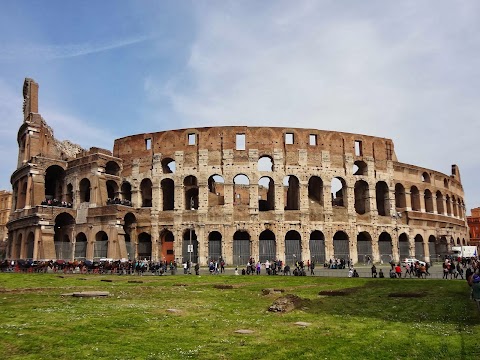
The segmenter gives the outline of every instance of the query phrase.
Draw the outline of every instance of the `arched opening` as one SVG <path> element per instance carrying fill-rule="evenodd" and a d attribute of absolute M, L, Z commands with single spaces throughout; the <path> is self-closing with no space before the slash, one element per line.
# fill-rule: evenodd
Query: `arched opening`
<path fill-rule="evenodd" d="M 259 240 L 259 260 L 262 264 L 268 260 L 271 262 L 276 259 L 276 239 L 275 234 L 269 230 L 265 230 L 260 233 Z"/>
<path fill-rule="evenodd" d="M 444 201 L 442 193 L 439 191 L 436 192 L 436 197 L 437 213 L 440 214 L 444 214 L 445 210 L 444 205 Z"/>
<path fill-rule="evenodd" d="M 457 208 L 457 204 L 455 196 L 452 196 L 452 212 L 454 217 L 457 217 L 458 215 Z"/>
<path fill-rule="evenodd" d="M 106 232 L 104 231 L 98 231 L 95 237 L 94 250 L 94 259 L 98 259 L 107 258 L 108 250 L 108 236 Z"/>
<path fill-rule="evenodd" d="M 370 211 L 369 204 L 370 204 L 369 197 L 369 187 L 367 182 L 363 180 L 358 180 L 360 181 L 356 181 L 354 188 L 355 204 L 354 202 L 355 211 L 359 214 L 364 214 Z"/>
<path fill-rule="evenodd" d="M 208 240 L 208 254 L 209 260 L 213 261 L 218 260 L 219 262 L 222 258 L 222 236 L 220 232 L 216 231 L 212 231 L 209 235 Z"/>
<path fill-rule="evenodd" d="M 27 237 L 26 250 L 26 258 L 29 259 L 33 259 L 34 251 L 34 233 L 32 232 L 31 231 Z"/>
<path fill-rule="evenodd" d="M 415 243 L 415 257 L 418 259 L 423 261 L 425 257 L 424 251 L 423 238 L 420 234 L 417 234 L 414 239 Z"/>
<path fill-rule="evenodd" d="M 142 232 L 142 233 L 138 235 L 138 253 L 137 257 L 140 259 L 149 260 L 151 260 L 152 254 L 152 244 L 151 235 L 145 232 Z"/>
<path fill-rule="evenodd" d="M 372 248 L 372 239 L 369 233 L 364 231 L 357 234 L 357 251 L 358 257 L 357 262 L 360 263 L 369 264 L 371 263 L 373 259 Z"/>
<path fill-rule="evenodd" d="M 27 182 L 25 179 L 22 183 L 20 196 L 19 197 L 19 201 L 20 207 L 18 207 L 22 209 L 27 205 L 26 202 L 27 186 Z"/>
<path fill-rule="evenodd" d="M 163 179 L 161 182 L 162 195 L 163 203 L 163 211 L 169 211 L 174 210 L 174 188 L 175 190 L 174 181 L 171 179 L 166 178 L 168 179 Z"/>
<path fill-rule="evenodd" d="M 185 210 L 198 210 L 199 202 L 199 197 L 198 199 L 199 192 L 197 180 L 195 176 L 190 175 L 185 177 L 184 181 L 185 201 Z"/>
<path fill-rule="evenodd" d="M 436 238 L 434 235 L 430 235 L 428 239 L 428 245 L 430 257 L 430 262 L 437 261 L 441 261 L 441 258 L 440 260 L 437 253 L 436 242 Z"/>
<path fill-rule="evenodd" d="M 87 238 L 85 234 L 81 232 L 76 235 L 74 259 L 76 260 L 80 260 L 81 261 L 86 260 L 87 242 Z"/>
<path fill-rule="evenodd" d="M 176 164 L 174 160 L 170 158 L 165 158 L 161 160 L 162 168 L 164 174 L 168 174 L 175 173 L 176 168 Z"/>
<path fill-rule="evenodd" d="M 66 197 L 67 206 L 71 207 L 73 202 L 74 196 L 73 190 L 73 186 L 70 182 L 67 186 L 67 190 Z"/>
<path fill-rule="evenodd" d="M 261 156 L 258 161 L 257 166 L 258 164 L 258 171 L 263 171 L 272 172 L 273 170 L 273 159 L 269 156 Z"/>
<path fill-rule="evenodd" d="M 52 165 L 46 169 L 45 176 L 45 200 L 52 200 L 63 201 L 62 193 L 63 195 L 63 185 L 65 178 L 65 172 L 63 168 L 57 165 Z"/>
<path fill-rule="evenodd" d="M 258 185 L 258 196 L 259 200 L 258 201 L 259 211 L 270 211 L 275 209 L 275 188 L 273 179 L 269 177 L 260 177 Z"/>
<path fill-rule="evenodd" d="M 12 258 L 16 259 L 20 259 L 21 257 L 21 251 L 22 237 L 23 239 L 22 234 L 19 234 L 16 241 L 14 246 L 14 250 L 12 256 Z"/>
<path fill-rule="evenodd" d="M 430 176 L 427 172 L 423 172 L 421 177 L 421 181 L 423 182 L 430 183 Z"/>
<path fill-rule="evenodd" d="M 285 264 L 291 264 L 295 265 L 298 260 L 298 262 L 302 261 L 301 234 L 295 230 L 291 230 L 286 233 L 285 238 Z"/>
<path fill-rule="evenodd" d="M 115 202 L 118 198 L 119 193 L 118 189 L 118 185 L 115 181 L 111 180 L 107 180 L 106 182 L 107 192 L 107 196 L 110 201 L 109 200 L 110 203 Z"/>
<path fill-rule="evenodd" d="M 83 178 L 80 182 L 79 186 L 80 188 L 80 202 L 90 202 L 91 194 L 91 189 L 90 182 L 87 178 Z"/>
<path fill-rule="evenodd" d="M 213 175 L 209 177 L 208 182 L 209 195 L 208 203 L 211 208 L 213 206 L 224 205 L 224 180 L 222 176 L 218 175 Z"/>
<path fill-rule="evenodd" d="M 72 234 L 73 228 L 75 224 L 75 219 L 69 214 L 64 212 L 59 214 L 55 219 L 54 232 L 54 243 L 56 254 L 56 258 L 59 260 L 71 260 L 73 255 L 72 250 L 72 243 L 70 237 Z"/>
<path fill-rule="evenodd" d="M 382 232 L 379 237 L 379 242 L 378 242 L 380 257 L 382 263 L 389 263 L 393 260 L 392 249 L 393 247 L 391 235 L 386 232 Z"/>
<path fill-rule="evenodd" d="M 424 193 L 425 211 L 431 213 L 433 213 L 434 210 L 433 205 L 433 197 L 431 192 L 429 189 L 425 189 Z"/>
<path fill-rule="evenodd" d="M 140 185 L 140 189 L 142 202 L 142 207 L 152 207 L 152 182 L 150 179 L 146 178 L 147 179 L 143 179 Z"/>
<path fill-rule="evenodd" d="M 408 237 L 406 233 L 402 233 L 399 237 L 399 253 L 400 259 L 410 257 L 409 250 L 409 241 Z"/>
<path fill-rule="evenodd" d="M 332 179 L 331 186 L 331 190 L 332 206 L 341 207 L 345 207 L 347 206 L 346 202 L 347 196 L 347 188 L 346 183 L 344 179 L 339 177 L 336 177 Z"/>
<path fill-rule="evenodd" d="M 446 196 L 446 205 L 447 215 L 450 216 L 452 215 L 451 204 L 450 198 L 448 194 Z"/>
<path fill-rule="evenodd" d="M 443 261 L 448 254 L 448 239 L 445 237 L 447 236 L 441 236 L 437 243 L 436 249 L 437 257 Z"/>
<path fill-rule="evenodd" d="M 358 160 L 354 162 L 353 169 L 353 175 L 367 175 L 368 173 L 368 169 L 367 165 L 364 161 Z"/>
<path fill-rule="evenodd" d="M 412 210 L 415 211 L 421 211 L 420 201 L 420 197 L 418 188 L 414 186 L 412 186 L 410 192 L 411 202 Z"/>
<path fill-rule="evenodd" d="M 308 188 L 308 196 L 311 208 L 313 204 L 314 206 L 318 208 L 318 207 L 323 208 L 323 182 L 321 178 L 317 176 L 313 176 L 309 179 Z"/>
<path fill-rule="evenodd" d="M 193 228 L 185 230 L 183 234 L 182 255 L 183 259 L 182 262 L 189 261 L 193 263 L 198 263 L 198 244 L 196 232 Z"/>
<path fill-rule="evenodd" d="M 131 195 L 132 197 L 131 185 L 130 183 L 125 181 L 125 182 L 122 183 L 121 188 L 122 200 L 126 201 L 130 203 L 131 203 Z"/>
<path fill-rule="evenodd" d="M 239 266 L 245 266 L 249 261 L 251 252 L 250 251 L 250 236 L 248 232 L 239 230 L 234 233 L 233 240 L 233 261 L 234 265 Z"/>
<path fill-rule="evenodd" d="M 379 216 L 389 216 L 390 214 L 389 191 L 388 185 L 383 181 L 378 181 L 375 188 L 376 192 L 376 201 L 377 211 Z"/>
<path fill-rule="evenodd" d="M 106 164 L 105 169 L 105 173 L 109 175 L 118 176 L 119 176 L 120 172 L 120 166 L 114 161 L 108 161 Z"/>
<path fill-rule="evenodd" d="M 132 243 L 132 238 L 136 237 L 136 230 L 137 222 L 136 218 L 134 214 L 129 212 L 124 217 L 124 223 L 123 227 L 125 234 L 125 241 L 127 253 L 127 257 L 130 259 L 135 259 L 136 255 L 135 253 L 135 249 Z"/>
<path fill-rule="evenodd" d="M 298 178 L 295 176 L 290 175 L 285 177 L 283 181 L 284 191 L 284 196 L 285 210 L 300 210 L 300 186 Z"/>
<path fill-rule="evenodd" d="M 320 230 L 315 230 L 310 234 L 309 245 L 311 261 L 316 263 L 321 264 L 325 263 L 326 258 L 325 257 L 325 236 Z"/>
<path fill-rule="evenodd" d="M 405 189 L 403 185 L 399 183 L 398 182 L 395 186 L 395 205 L 398 211 L 399 210 L 406 208 L 406 196 Z"/>
<path fill-rule="evenodd" d="M 234 197 L 233 202 L 235 206 L 248 206 L 250 202 L 250 195 L 249 180 L 247 176 L 243 174 L 240 174 L 235 176 L 233 180 L 234 184 Z"/>
<path fill-rule="evenodd" d="M 334 235 L 333 239 L 334 251 L 334 257 L 338 259 L 342 259 L 346 260 L 349 259 L 349 238 L 347 234 L 343 231 L 337 231 Z"/>
<path fill-rule="evenodd" d="M 175 260 L 174 245 L 174 236 L 172 232 L 168 230 L 164 229 L 160 234 L 161 250 L 161 254 L 163 262 L 164 261 L 167 263 L 173 262 Z"/>

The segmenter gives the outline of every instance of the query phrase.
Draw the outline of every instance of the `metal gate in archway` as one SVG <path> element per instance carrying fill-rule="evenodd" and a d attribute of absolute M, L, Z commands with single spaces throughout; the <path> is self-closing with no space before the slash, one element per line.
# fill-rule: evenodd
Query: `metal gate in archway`
<path fill-rule="evenodd" d="M 246 239 L 234 239 L 233 242 L 233 264 L 237 266 L 246 266 L 250 258 L 250 240 Z"/>
<path fill-rule="evenodd" d="M 285 264 L 288 265 L 293 265 L 298 261 L 302 261 L 301 242 L 301 240 L 291 239 L 286 239 L 285 242 Z"/>

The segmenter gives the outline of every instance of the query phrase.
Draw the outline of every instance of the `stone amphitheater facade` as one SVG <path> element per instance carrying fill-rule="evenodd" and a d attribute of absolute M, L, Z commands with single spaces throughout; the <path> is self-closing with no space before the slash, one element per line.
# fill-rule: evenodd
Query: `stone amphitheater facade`
<path fill-rule="evenodd" d="M 322 263 L 334 258 L 351 259 L 354 263 L 367 261 L 386 262 L 410 256 L 429 261 L 441 259 L 454 244 L 468 244 L 469 235 L 465 214 L 464 194 L 458 167 L 453 164 L 449 175 L 437 171 L 397 161 L 392 140 L 364 135 L 312 129 L 238 126 L 193 128 L 139 134 L 116 139 L 112 151 L 98 148 L 84 149 L 67 141 L 59 142 L 38 111 L 38 84 L 27 78 L 24 84 L 24 120 L 18 132 L 19 155 L 17 168 L 11 177 L 13 192 L 12 212 L 8 226 L 8 257 L 13 258 L 80 260 L 106 258 L 116 259 L 189 260 L 205 264 L 211 259 L 224 259 L 227 264 L 242 265 L 251 257 L 261 261 L 278 259 L 290 264 L 298 260 Z"/>

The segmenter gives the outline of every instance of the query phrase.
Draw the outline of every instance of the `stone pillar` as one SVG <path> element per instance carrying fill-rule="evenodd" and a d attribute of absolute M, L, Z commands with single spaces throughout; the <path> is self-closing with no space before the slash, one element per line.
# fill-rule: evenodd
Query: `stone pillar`
<path fill-rule="evenodd" d="M 377 231 L 374 231 L 372 235 L 371 233 L 372 239 L 372 261 L 375 263 L 380 263 L 381 259 L 379 250 L 378 237 Z"/>
<path fill-rule="evenodd" d="M 27 176 L 27 186 L 25 202 L 25 209 L 29 209 L 31 208 L 32 196 L 32 175 L 29 173 Z"/>
<path fill-rule="evenodd" d="M 425 212 L 425 197 L 424 192 L 423 190 L 419 190 L 419 195 L 420 210 L 421 212 Z"/>
<path fill-rule="evenodd" d="M 222 250 L 222 256 L 227 264 L 233 265 L 233 232 L 234 228 L 230 225 L 225 223 L 224 228 L 224 235 L 222 238 L 222 244 L 221 242 Z"/>
<path fill-rule="evenodd" d="M 325 235 L 325 258 L 326 262 L 329 262 L 329 260 L 334 258 L 334 253 L 333 236 L 334 234 L 333 229 L 329 228 L 328 231 L 326 228 Z"/>
<path fill-rule="evenodd" d="M 356 264 L 358 261 L 358 257 L 357 238 L 355 233 L 353 237 L 349 239 L 349 253 L 350 259 L 353 264 Z"/>
<path fill-rule="evenodd" d="M 34 234 L 34 241 L 33 258 L 34 260 L 38 260 L 42 258 L 39 255 L 40 251 L 41 235 L 41 228 L 37 226 L 35 229 Z"/>
<path fill-rule="evenodd" d="M 209 259 L 208 258 L 208 240 L 206 236 L 206 231 L 205 226 L 206 225 L 202 224 L 198 227 L 197 239 L 198 245 L 198 263 L 202 264 L 206 264 Z"/>
<path fill-rule="evenodd" d="M 151 230 L 151 239 L 152 245 L 151 256 L 151 260 L 154 261 L 159 261 L 160 256 L 158 244 L 160 240 L 159 239 L 159 231 L 158 226 L 156 223 L 152 223 Z"/>
<path fill-rule="evenodd" d="M 391 233 L 393 233 L 392 240 L 392 254 L 393 260 L 396 264 L 397 263 L 401 260 L 399 260 L 400 255 L 399 250 L 399 242 L 398 229 Z"/>
<path fill-rule="evenodd" d="M 302 236 L 301 237 L 301 244 L 302 258 L 305 262 L 311 258 L 309 243 L 309 229 L 305 227 L 304 227 L 301 232 Z"/>
<path fill-rule="evenodd" d="M 410 192 L 405 190 L 406 209 L 406 211 L 412 211 L 412 207 L 411 194 Z"/>
<path fill-rule="evenodd" d="M 438 214 L 437 203 L 436 199 L 436 195 L 433 193 L 432 194 L 433 213 L 435 214 Z"/>
<path fill-rule="evenodd" d="M 198 194 L 199 199 L 198 210 L 206 212 L 208 209 L 208 198 L 209 194 L 208 185 L 208 179 L 207 181 L 203 180 L 199 181 L 198 180 L 199 192 L 199 196 Z"/>
<path fill-rule="evenodd" d="M 430 250 L 428 244 L 428 238 L 426 238 L 425 240 L 424 238 L 423 244 L 425 257 L 424 261 L 430 263 Z"/>

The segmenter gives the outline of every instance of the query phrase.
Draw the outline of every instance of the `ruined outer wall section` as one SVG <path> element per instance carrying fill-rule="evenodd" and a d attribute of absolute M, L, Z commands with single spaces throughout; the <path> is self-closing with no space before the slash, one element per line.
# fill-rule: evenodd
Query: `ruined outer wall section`
<path fill-rule="evenodd" d="M 153 186 L 152 227 L 156 229 L 168 229 L 175 234 L 176 254 L 181 254 L 183 232 L 193 223 L 202 251 L 198 256 L 204 264 L 207 260 L 208 236 L 213 230 L 221 233 L 224 240 L 224 253 L 228 261 L 232 262 L 232 239 L 237 230 L 247 231 L 252 238 L 251 255 L 258 258 L 258 238 L 261 232 L 267 229 L 275 233 L 277 241 L 277 256 L 283 259 L 285 252 L 284 240 L 288 231 L 293 230 L 301 234 L 303 258 L 308 258 L 308 240 L 313 231 L 320 231 L 325 235 L 326 259 L 334 256 L 333 238 L 338 231 L 345 232 L 352 243 L 349 257 L 356 258 L 356 238 L 360 231 L 371 235 L 375 243 L 383 232 L 392 237 L 392 257 L 398 260 L 400 255 L 398 237 L 404 233 L 409 239 L 409 254 L 415 254 L 415 237 L 420 234 L 424 257 L 428 258 L 428 238 L 446 236 L 457 241 L 469 241 L 465 223 L 463 196 L 459 175 L 450 176 L 434 171 L 398 162 L 390 139 L 362 135 L 310 129 L 244 127 L 216 127 L 208 128 L 185 129 L 135 135 L 115 140 L 113 155 L 123 161 L 122 177 L 132 184 L 134 206 L 141 206 L 141 192 L 138 185 L 145 179 L 151 179 Z M 443 186 L 446 178 L 449 184 L 448 193 L 460 200 L 455 214 L 415 211 L 410 206 L 396 207 L 395 185 L 400 182 L 407 188 L 416 185 L 421 190 L 426 189 L 421 176 L 426 172 L 431 178 L 430 190 L 434 193 Z M 275 210 L 260 212 L 257 200 L 260 196 L 258 182 L 262 176 L 272 177 L 275 184 Z M 233 200 L 235 175 L 245 174 L 250 182 L 250 203 L 242 212 Z M 287 199 L 282 182 L 284 177 L 290 175 L 299 178 L 299 208 L 293 211 L 284 210 Z M 189 210 L 186 204 L 183 182 L 187 176 L 196 176 L 199 189 L 199 205 L 196 211 Z M 223 205 L 213 206 L 209 205 L 208 178 L 217 173 L 226 180 L 222 187 Z M 163 211 L 161 181 L 167 178 L 175 181 L 175 208 L 173 212 Z M 308 185 L 311 176 L 321 177 L 323 184 L 322 206 L 315 210 L 310 203 Z M 368 210 L 364 215 L 356 211 L 355 185 L 360 179 L 369 185 L 366 202 Z M 331 183 L 336 176 L 345 182 L 343 207 L 330 204 Z M 387 214 L 378 214 L 375 188 L 380 181 L 388 185 L 386 204 Z M 273 162 L 273 172 L 259 171 L 258 159 L 267 155 Z M 176 164 L 175 174 L 165 174 L 161 166 L 162 159 L 173 159 Z M 366 163 L 367 171 L 360 175 L 354 174 L 354 162 Z M 237 150 L 236 135 L 245 135 L 245 148 Z M 373 245 L 374 259 L 378 261 L 381 257 L 378 246 Z"/>

